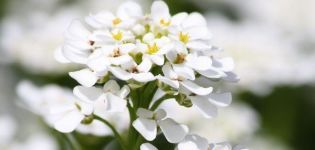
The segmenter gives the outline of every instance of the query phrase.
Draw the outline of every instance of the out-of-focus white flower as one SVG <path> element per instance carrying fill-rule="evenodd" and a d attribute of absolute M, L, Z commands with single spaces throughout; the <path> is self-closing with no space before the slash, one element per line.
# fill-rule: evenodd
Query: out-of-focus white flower
<path fill-rule="evenodd" d="M 3 147 L 3 148 L 9 145 L 9 144 L 13 139 L 13 138 L 15 135 L 17 129 L 17 125 L 15 121 L 12 117 L 5 115 L 1 115 L 0 118 L 0 148 Z"/>
<path fill-rule="evenodd" d="M 110 0 L 100 0 L 80 1 L 72 2 L 66 5 L 62 1 L 58 0 L 41 1 L 39 0 L 28 0 L 22 1 L 16 0 L 8 1 L 7 7 L 8 15 L 2 20 L 1 27 L 1 43 L 0 41 L 1 49 L 1 61 L 6 60 L 5 62 L 17 63 L 21 65 L 26 69 L 24 70 L 37 74 L 49 74 L 64 73 L 74 66 L 68 65 L 61 65 L 55 61 L 53 55 L 56 48 L 61 44 L 63 39 L 61 35 L 62 35 L 65 29 L 73 18 L 77 18 L 83 14 L 91 12 L 91 10 L 96 11 L 103 9 L 112 9 L 118 6 L 123 0 L 118 0 L 114 1 Z M 142 5 L 146 5 L 148 1 L 142 0 L 136 0 L 141 2 Z M 105 4 L 110 2 L 111 6 L 98 5 L 101 3 Z"/>
<path fill-rule="evenodd" d="M 180 141 L 185 137 L 188 132 L 188 127 L 184 125 L 179 124 L 172 119 L 170 118 L 166 118 L 166 113 L 164 110 L 160 109 L 155 112 L 150 111 L 142 108 L 139 108 L 137 111 L 138 118 L 133 122 L 133 126 L 146 140 L 151 141 L 155 139 L 157 135 L 157 127 L 159 126 L 167 140 L 171 143 L 176 143 Z"/>
<path fill-rule="evenodd" d="M 237 1 L 239 2 L 227 0 L 227 3 L 232 3 L 242 15 L 244 20 L 253 20 L 257 22 L 275 26 L 279 26 L 278 27 L 294 34 L 314 34 L 315 30 L 315 17 L 314 13 L 315 3 L 313 0 L 303 0 L 303 2 L 292 0 L 276 0 L 271 3 L 269 3 L 263 0 L 243 1 Z"/>
<path fill-rule="evenodd" d="M 76 94 L 81 100 L 73 96 L 72 92 L 68 90 L 55 85 L 48 85 L 44 87 L 40 88 L 35 86 L 29 82 L 21 82 L 18 87 L 17 91 L 20 97 L 26 105 L 25 108 L 43 117 L 47 124 L 51 126 L 57 126 L 57 128 L 61 127 L 60 131 L 61 130 L 65 132 L 70 132 L 76 128 L 84 133 L 89 133 L 99 135 L 107 135 L 112 134 L 108 127 L 102 124 L 95 120 L 90 120 L 89 124 L 81 124 L 81 122 L 84 118 L 87 119 L 85 115 L 90 115 L 94 111 L 99 109 L 94 108 L 90 98 L 90 101 L 87 101 L 88 95 L 84 95 L 76 90 Z M 116 125 L 117 125 L 119 131 L 123 131 L 127 126 L 128 118 L 122 116 L 126 115 L 126 112 L 121 113 L 111 113 L 109 110 L 108 114 L 102 115 L 102 118 L 106 119 Z M 126 88 L 122 88 L 117 94 L 122 97 L 128 93 Z M 118 99 L 110 99 L 111 104 L 118 104 L 114 101 Z M 106 103 L 107 108 L 111 110 L 113 106 Z M 104 93 L 105 97 L 102 96 L 103 100 L 106 99 L 106 96 L 110 96 L 113 94 L 105 94 Z M 105 105 L 100 105 L 101 107 Z M 98 90 L 102 91 L 101 89 Z"/>
<path fill-rule="evenodd" d="M 249 149 L 258 150 L 264 150 L 268 149 L 277 150 L 292 150 L 292 148 L 287 145 L 279 140 L 274 138 L 275 137 L 267 136 L 257 136 L 253 137 L 249 140 L 248 140 L 246 144 L 251 148 Z"/>
<path fill-rule="evenodd" d="M 232 147 L 229 143 L 225 142 L 217 143 L 208 143 L 207 139 L 204 138 L 200 136 L 192 134 L 193 135 L 187 135 L 184 140 L 177 145 L 176 150 L 247 150 L 249 149 L 241 148 L 232 148 Z"/>
<path fill-rule="evenodd" d="M 257 131 L 259 127 L 259 119 L 256 113 L 253 109 L 246 105 L 242 103 L 236 103 L 229 106 L 231 107 L 224 108 L 221 110 L 219 110 L 219 114 L 216 118 L 208 119 L 204 119 L 204 117 L 199 115 L 200 113 L 195 109 L 188 109 L 184 107 L 179 107 L 175 105 L 179 105 L 173 100 L 167 100 L 160 106 L 167 111 L 169 117 L 188 125 L 191 133 L 195 133 L 207 139 L 212 142 L 216 142 L 228 141 L 234 143 L 241 143 L 245 141 L 250 137 L 254 135 L 255 131 Z M 174 107 L 178 107 L 175 110 Z"/>
<path fill-rule="evenodd" d="M 42 149 L 49 150 L 56 150 L 58 149 L 58 145 L 57 145 L 56 141 L 55 141 L 50 137 L 42 133 L 36 133 L 38 134 L 31 135 L 26 141 L 22 142 L 15 142 L 11 144 L 10 145 L 8 149 L 9 150 L 22 150 L 20 149 L 27 150 L 44 150 Z"/>
<path fill-rule="evenodd" d="M 69 65 L 61 65 L 54 59 L 53 54 L 57 46 L 61 43 L 63 38 L 59 36 L 63 31 L 64 27 L 68 24 L 70 18 L 76 17 L 76 12 L 63 10 L 58 13 L 52 16 L 38 12 L 34 12 L 31 14 L 32 18 L 24 22 L 23 19 L 17 16 L 9 16 L 3 20 L 1 28 L 2 33 L 1 36 L 1 49 L 7 57 L 11 62 L 16 62 L 26 68 L 25 70 L 36 74 L 40 74 L 44 73 L 48 74 L 53 73 L 63 73 L 69 69 Z"/>
<path fill-rule="evenodd" d="M 314 60 L 315 55 L 306 55 L 295 45 L 293 41 L 289 39 L 277 28 L 271 26 L 267 26 L 253 22 L 233 23 L 221 17 L 215 17 L 208 17 L 209 25 L 214 33 L 220 35 L 213 39 L 213 42 L 222 46 L 229 55 L 233 56 L 237 65 L 235 69 L 244 80 L 240 80 L 239 85 L 247 90 L 250 90 L 259 94 L 264 94 L 269 92 L 274 85 L 289 84 L 299 84 L 312 83 L 314 80 L 315 74 L 314 70 L 310 69 L 315 59 Z M 260 31 L 259 35 L 256 31 Z M 282 76 L 278 76 L 280 72 Z"/>
<path fill-rule="evenodd" d="M 77 97 L 86 102 L 90 104 L 94 107 L 94 113 L 97 115 L 101 116 L 109 112 L 123 112 L 126 108 L 127 103 L 126 98 L 130 91 L 129 87 L 128 86 L 124 86 L 124 87 L 120 89 L 120 87 L 117 82 L 113 80 L 108 80 L 110 81 L 107 81 L 103 88 L 103 89 L 92 87 L 86 88 L 88 87 L 78 86 L 74 88 L 74 93 Z"/>

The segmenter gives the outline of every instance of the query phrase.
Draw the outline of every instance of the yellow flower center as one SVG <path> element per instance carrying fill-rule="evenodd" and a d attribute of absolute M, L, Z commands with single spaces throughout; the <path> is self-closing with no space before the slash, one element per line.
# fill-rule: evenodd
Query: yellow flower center
<path fill-rule="evenodd" d="M 171 22 L 170 20 L 167 21 L 163 19 L 161 19 L 160 22 L 161 25 L 164 26 L 168 26 L 172 23 Z"/>
<path fill-rule="evenodd" d="M 115 40 L 120 41 L 122 39 L 123 35 L 124 34 L 120 31 L 116 32 L 118 33 L 112 33 L 112 36 Z"/>
<path fill-rule="evenodd" d="M 159 50 L 159 49 L 156 43 L 152 44 L 154 45 L 148 45 L 147 53 L 151 55 L 156 54 Z"/>
<path fill-rule="evenodd" d="M 179 36 L 179 40 L 184 43 L 187 44 L 189 40 L 189 36 L 187 32 L 186 34 L 182 32 L 180 32 Z"/>
<path fill-rule="evenodd" d="M 121 19 L 117 17 L 118 18 L 116 18 L 112 20 L 112 24 L 115 26 L 121 23 L 123 21 Z"/>

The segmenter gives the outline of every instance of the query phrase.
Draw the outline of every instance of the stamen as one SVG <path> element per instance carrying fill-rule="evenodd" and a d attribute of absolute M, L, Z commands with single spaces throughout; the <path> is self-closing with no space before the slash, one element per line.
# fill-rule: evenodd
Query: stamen
<path fill-rule="evenodd" d="M 118 33 L 112 33 L 113 38 L 118 41 L 120 41 L 122 39 L 123 35 L 124 34 L 120 31 L 116 32 Z"/>
<path fill-rule="evenodd" d="M 179 36 L 179 40 L 184 43 L 187 44 L 189 40 L 189 36 L 187 32 L 186 34 L 182 32 L 180 32 Z"/>
<path fill-rule="evenodd" d="M 160 22 L 161 25 L 164 26 L 168 26 L 172 23 L 171 22 L 170 20 L 167 21 L 163 19 L 161 19 Z"/>
<path fill-rule="evenodd" d="M 184 62 L 185 60 L 186 54 L 180 53 L 182 54 L 177 54 L 177 56 L 174 62 L 174 64 L 180 64 Z"/>
<path fill-rule="evenodd" d="M 148 45 L 147 53 L 151 55 L 156 54 L 159 50 L 159 49 L 156 43 L 155 42 L 152 46 Z"/>
<path fill-rule="evenodd" d="M 121 19 L 117 17 L 118 18 L 113 19 L 112 22 L 114 26 L 115 26 L 121 23 L 123 21 Z"/>

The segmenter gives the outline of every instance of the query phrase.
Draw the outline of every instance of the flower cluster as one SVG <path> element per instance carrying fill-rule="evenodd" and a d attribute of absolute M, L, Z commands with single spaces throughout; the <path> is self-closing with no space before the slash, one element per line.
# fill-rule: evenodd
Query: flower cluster
<path fill-rule="evenodd" d="M 221 50 L 211 44 L 211 36 L 205 18 L 200 14 L 195 12 L 189 14 L 184 12 L 171 16 L 167 5 L 162 1 L 155 1 L 152 5 L 150 14 L 144 14 L 140 6 L 136 2 L 128 1 L 119 7 L 116 14 L 106 11 L 90 15 L 85 18 L 85 24 L 77 19 L 72 22 L 65 34 L 65 41 L 61 48 L 56 51 L 56 58 L 59 62 L 80 64 L 85 68 L 68 74 L 82 85 L 74 87 L 73 93 L 80 100 L 72 102 L 70 106 L 60 106 L 52 113 L 57 113 L 59 117 L 53 127 L 62 132 L 70 132 L 76 129 L 79 124 L 88 124 L 95 120 L 100 120 L 111 128 L 118 139 L 122 147 L 126 149 L 126 144 L 122 138 L 109 121 L 105 120 L 103 116 L 109 113 L 122 112 L 129 109 L 131 125 L 137 132 L 133 133 L 131 129 L 128 146 L 143 150 L 156 148 L 148 142 L 154 140 L 159 132 L 163 133 L 167 141 L 171 143 L 178 143 L 177 150 L 198 150 L 231 149 L 231 147 L 224 144 L 215 144 L 209 145 L 205 139 L 196 135 L 190 134 L 187 126 L 177 123 L 174 119 L 167 117 L 167 110 L 157 109 L 162 102 L 168 99 L 175 99 L 179 105 L 197 108 L 205 118 L 215 117 L 217 113 L 217 107 L 225 107 L 231 103 L 231 94 L 219 88 L 221 83 L 238 81 L 238 77 L 233 72 L 234 66 L 232 58 L 220 58 L 217 53 Z M 157 91 L 163 91 L 162 96 L 155 99 Z"/>

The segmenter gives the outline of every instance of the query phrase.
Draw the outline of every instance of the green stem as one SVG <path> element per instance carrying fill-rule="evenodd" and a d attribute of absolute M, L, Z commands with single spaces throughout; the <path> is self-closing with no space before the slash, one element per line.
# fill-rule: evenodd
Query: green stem
<path fill-rule="evenodd" d="M 118 132 L 112 124 L 106 120 L 94 114 L 94 117 L 95 119 L 100 121 L 107 125 L 112 131 L 114 134 L 114 135 L 117 139 L 123 150 L 128 150 L 122 138 Z"/>
<path fill-rule="evenodd" d="M 174 95 L 171 95 L 167 94 L 163 96 L 157 100 L 155 102 L 150 109 L 152 111 L 156 110 L 164 100 L 172 98 L 174 98 Z"/>
<path fill-rule="evenodd" d="M 72 148 L 70 149 L 77 150 L 81 150 L 81 148 L 77 141 L 76 140 L 71 133 L 67 133 L 69 134 L 64 134 L 66 141 L 70 144 L 68 145 Z"/>
<path fill-rule="evenodd" d="M 143 138 L 141 135 L 139 135 L 136 141 L 135 145 L 134 150 L 139 150 L 140 149 L 140 145 L 141 145 L 144 139 Z"/>

